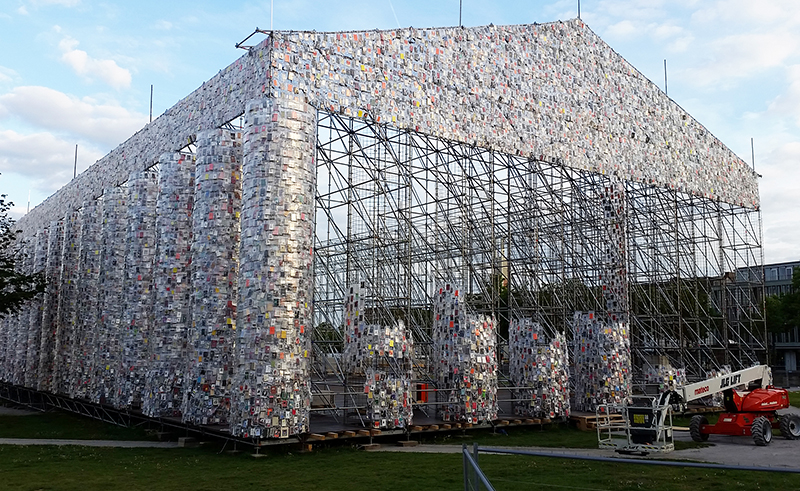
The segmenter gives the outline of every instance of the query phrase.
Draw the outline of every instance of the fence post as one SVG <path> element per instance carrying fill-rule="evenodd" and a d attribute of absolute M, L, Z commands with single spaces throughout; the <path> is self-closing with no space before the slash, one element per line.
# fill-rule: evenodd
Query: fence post
<path fill-rule="evenodd" d="M 473 479 L 474 487 L 475 491 L 479 491 L 481 486 L 478 477 L 479 462 L 478 459 L 478 443 L 473 441 L 473 458 L 474 462 L 473 473 Z"/>
<path fill-rule="evenodd" d="M 463 463 L 464 483 L 464 491 L 470 491 L 469 480 L 469 476 L 468 469 L 469 463 L 467 457 L 467 448 L 466 443 L 462 443 L 462 459 Z"/>

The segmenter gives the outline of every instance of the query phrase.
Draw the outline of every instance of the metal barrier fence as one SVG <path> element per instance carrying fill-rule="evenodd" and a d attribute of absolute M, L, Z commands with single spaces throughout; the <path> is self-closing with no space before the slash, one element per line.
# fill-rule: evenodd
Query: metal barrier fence
<path fill-rule="evenodd" d="M 477 443 L 473 443 L 472 454 L 466 444 L 462 444 L 463 467 L 464 477 L 464 491 L 479 491 L 482 489 L 489 491 L 496 491 L 480 468 L 478 461 L 478 457 L 479 447 Z"/>

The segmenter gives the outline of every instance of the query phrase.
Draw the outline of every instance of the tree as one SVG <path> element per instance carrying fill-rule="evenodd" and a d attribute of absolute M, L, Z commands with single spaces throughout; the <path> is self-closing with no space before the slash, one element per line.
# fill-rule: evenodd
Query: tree
<path fill-rule="evenodd" d="M 44 291 L 45 281 L 43 272 L 37 272 L 30 274 L 22 273 L 20 266 L 25 257 L 16 236 L 21 232 L 14 229 L 14 221 L 7 214 L 13 203 L 6 200 L 6 195 L 0 195 L 0 318 L 16 313 L 25 303 Z"/>
<path fill-rule="evenodd" d="M 792 292 L 778 296 L 774 295 L 766 298 L 766 313 L 768 331 L 776 333 L 786 332 L 795 327 L 800 325 L 800 268 L 795 268 L 792 277 Z"/>

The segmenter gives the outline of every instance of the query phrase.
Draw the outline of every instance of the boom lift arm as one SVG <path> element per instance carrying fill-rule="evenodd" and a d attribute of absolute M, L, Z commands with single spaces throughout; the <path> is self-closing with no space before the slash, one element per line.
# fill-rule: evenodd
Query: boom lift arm
<path fill-rule="evenodd" d="M 747 386 L 753 382 L 759 381 L 762 388 L 772 386 L 772 378 L 771 369 L 766 365 L 759 365 L 728 374 L 711 378 L 695 383 L 683 386 L 676 389 L 686 403 L 705 397 L 710 396 L 741 385 Z"/>

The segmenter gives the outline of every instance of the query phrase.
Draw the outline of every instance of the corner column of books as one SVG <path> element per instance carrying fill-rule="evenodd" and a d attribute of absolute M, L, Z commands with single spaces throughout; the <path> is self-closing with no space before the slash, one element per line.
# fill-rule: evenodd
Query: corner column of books
<path fill-rule="evenodd" d="M 191 226 L 193 235 L 192 286 L 194 292 L 192 300 L 192 327 L 190 334 L 188 382 L 183 411 L 183 421 L 193 424 L 216 424 L 227 425 L 229 421 L 231 390 L 236 363 L 234 350 L 236 335 L 236 312 L 240 237 L 242 132 L 223 129 L 198 132 L 196 144 L 197 159 L 195 169 L 195 200 Z"/>
<path fill-rule="evenodd" d="M 124 266 L 123 295 L 124 309 L 122 313 L 122 321 L 120 337 L 121 362 L 116 384 L 114 406 L 118 408 L 134 408 L 141 405 L 146 373 L 148 368 L 148 343 L 152 323 L 153 281 L 153 271 L 155 251 L 156 200 L 158 193 L 158 175 L 156 170 L 145 170 L 131 175 L 128 183 L 126 249 Z"/>
<path fill-rule="evenodd" d="M 9 332 L 8 340 L 13 339 L 13 344 L 7 345 L 7 356 L 14 358 L 8 366 L 13 374 L 14 383 L 17 385 L 22 385 L 27 357 L 27 342 L 30 326 L 31 304 L 27 302 L 14 316 L 13 325 L 14 332 Z M 20 271 L 26 274 L 33 274 L 34 260 L 34 241 L 31 239 L 21 241 L 19 253 L 21 257 L 17 264 Z M 11 327 L 7 322 L 6 327 Z M 11 350 L 13 345 L 13 353 Z"/>
<path fill-rule="evenodd" d="M 15 368 L 18 364 L 15 359 L 18 358 L 20 333 L 22 325 L 20 321 L 22 317 L 17 313 L 12 313 L 0 318 L 0 381 L 5 382 L 13 381 L 16 377 L 15 372 Z M 16 269 L 19 269 L 19 259 L 16 262 Z"/>
<path fill-rule="evenodd" d="M 365 288 L 364 281 L 349 287 L 345 303 L 345 328 L 344 363 L 348 375 L 360 378 L 364 381 L 363 390 L 366 409 L 365 414 L 367 421 L 372 428 L 389 429 L 407 428 L 411 425 L 413 414 L 411 383 L 413 376 L 413 367 L 412 363 L 413 347 L 412 340 L 403 322 L 399 320 L 391 326 L 368 324 L 364 321 L 365 305 Z"/>
<path fill-rule="evenodd" d="M 4 339 L 0 339 L 4 344 L 0 349 L 4 351 L 3 380 L 18 385 L 23 385 L 27 358 L 27 348 L 30 325 L 30 317 L 32 309 L 31 303 L 25 303 L 18 312 L 8 315 L 2 320 Z M 23 274 L 32 274 L 34 265 L 34 249 L 35 245 L 33 240 L 23 240 L 18 243 L 17 257 L 15 268 Z"/>
<path fill-rule="evenodd" d="M 434 295 L 433 355 L 432 363 L 437 385 L 438 412 L 442 420 L 472 424 L 487 423 L 497 418 L 497 366 L 495 325 L 492 317 L 472 312 L 465 302 L 463 291 L 451 284 L 446 284 L 437 289 Z"/>
<path fill-rule="evenodd" d="M 307 432 L 311 399 L 309 354 L 313 290 L 312 254 L 314 230 L 316 111 L 303 100 L 289 95 L 278 99 L 268 98 L 248 102 L 245 114 L 245 139 L 243 151 L 243 183 L 239 282 L 237 310 L 237 351 L 238 365 L 231 414 L 231 433 L 237 436 L 256 438 L 285 438 Z"/>
<path fill-rule="evenodd" d="M 569 359 L 566 341 L 564 333 L 557 333 L 553 336 L 548 336 L 540 323 L 528 318 L 516 318 L 511 320 L 509 328 L 509 369 L 511 381 L 516 388 L 513 392 L 514 396 L 514 414 L 518 416 L 537 418 L 567 418 L 570 414 Z"/>
<path fill-rule="evenodd" d="M 176 416 L 180 414 L 185 384 L 188 329 L 191 323 L 190 308 L 191 285 L 190 268 L 192 257 L 191 251 L 192 239 L 191 226 L 194 190 L 194 155 L 184 152 L 170 152 L 160 156 L 159 190 L 156 208 L 156 251 L 153 278 L 154 289 L 153 318 L 147 345 L 149 364 L 146 376 L 142 408 L 143 413 L 152 417 Z"/>
<path fill-rule="evenodd" d="M 606 308 L 604 312 L 574 312 L 575 339 L 575 406 L 577 410 L 593 412 L 601 404 L 621 404 L 631 393 L 631 380 L 632 376 L 629 325 L 629 310 L 626 257 L 625 202 L 624 184 L 615 177 L 606 182 L 601 194 L 604 220 L 603 227 L 604 237 L 600 283 Z"/>

